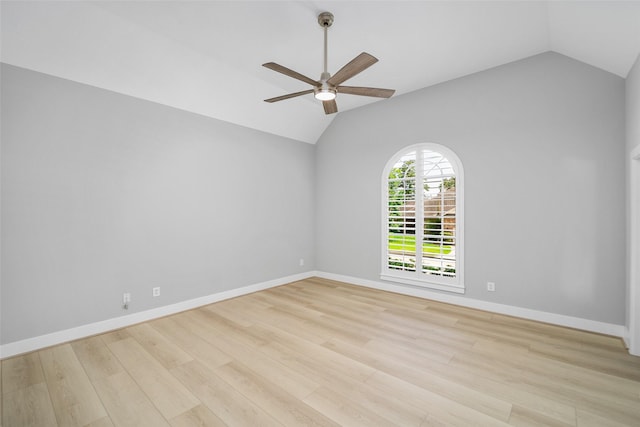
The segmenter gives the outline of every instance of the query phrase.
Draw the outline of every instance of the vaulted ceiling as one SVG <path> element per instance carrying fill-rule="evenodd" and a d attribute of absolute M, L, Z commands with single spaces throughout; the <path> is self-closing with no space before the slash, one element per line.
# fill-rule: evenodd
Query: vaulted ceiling
<path fill-rule="evenodd" d="M 270 104 L 262 100 L 310 88 L 306 84 L 260 66 L 270 60 L 319 80 L 323 59 L 323 32 L 316 20 L 321 11 L 331 11 L 336 19 L 329 31 L 329 71 L 333 73 L 363 50 L 381 60 L 345 84 L 397 89 L 395 96 L 547 51 L 555 51 L 625 78 L 640 51 L 640 1 L 251 1 L 107 1 L 103 2 L 3 1 L 0 5 L 3 62 L 114 91 L 313 144 L 337 115 L 325 115 L 320 103 L 310 95 Z M 340 112 L 383 100 L 339 93 L 337 101 Z"/>

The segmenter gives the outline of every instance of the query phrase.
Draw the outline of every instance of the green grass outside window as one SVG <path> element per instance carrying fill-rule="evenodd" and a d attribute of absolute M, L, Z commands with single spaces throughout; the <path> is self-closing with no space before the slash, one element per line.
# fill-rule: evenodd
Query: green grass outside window
<path fill-rule="evenodd" d="M 389 233 L 388 249 L 397 251 L 414 252 L 416 248 L 415 235 L 408 235 Z M 429 242 L 423 242 L 423 254 L 432 254 L 437 255 L 441 254 L 445 255 L 450 253 L 454 245 L 441 245 Z"/>

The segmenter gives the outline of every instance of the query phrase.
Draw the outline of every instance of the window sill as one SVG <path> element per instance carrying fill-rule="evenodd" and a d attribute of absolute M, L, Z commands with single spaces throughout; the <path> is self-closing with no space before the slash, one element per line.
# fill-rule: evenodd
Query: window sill
<path fill-rule="evenodd" d="M 453 283 L 438 283 L 431 281 L 415 280 L 417 279 L 400 276 L 387 274 L 382 273 L 380 277 L 382 280 L 410 285 L 418 287 L 461 294 L 465 294 L 465 289 L 463 284 Z"/>

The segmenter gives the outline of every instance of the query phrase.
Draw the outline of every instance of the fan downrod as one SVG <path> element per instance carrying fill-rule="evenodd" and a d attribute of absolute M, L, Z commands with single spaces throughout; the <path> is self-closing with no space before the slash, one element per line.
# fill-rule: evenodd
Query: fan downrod
<path fill-rule="evenodd" d="M 318 15 L 318 22 L 321 27 L 326 28 L 330 27 L 333 24 L 334 20 L 334 16 L 332 13 L 328 12 L 323 12 Z"/>

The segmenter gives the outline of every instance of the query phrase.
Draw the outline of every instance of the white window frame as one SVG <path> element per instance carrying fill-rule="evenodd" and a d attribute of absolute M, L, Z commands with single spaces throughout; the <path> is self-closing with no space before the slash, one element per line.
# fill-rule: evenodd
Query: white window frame
<path fill-rule="evenodd" d="M 391 157 L 384 169 L 382 175 L 382 209 L 381 248 L 382 252 L 381 261 L 381 272 L 380 276 L 382 280 L 391 281 L 426 288 L 459 293 L 465 293 L 464 276 L 464 173 L 461 161 L 453 151 L 443 145 L 432 143 L 419 143 L 404 148 Z M 440 277 L 422 273 L 421 268 L 416 268 L 415 272 L 396 270 L 388 267 L 388 226 L 389 222 L 388 213 L 388 205 L 389 201 L 388 186 L 389 173 L 396 163 L 405 155 L 413 151 L 417 152 L 427 150 L 440 153 L 449 161 L 453 168 L 456 180 L 456 230 L 455 234 L 456 268 L 456 274 L 454 278 Z M 416 231 L 421 228 L 422 219 L 416 217 Z M 420 197 L 420 202 L 416 201 L 416 206 L 422 202 Z M 420 187 L 416 182 L 416 188 Z"/>

